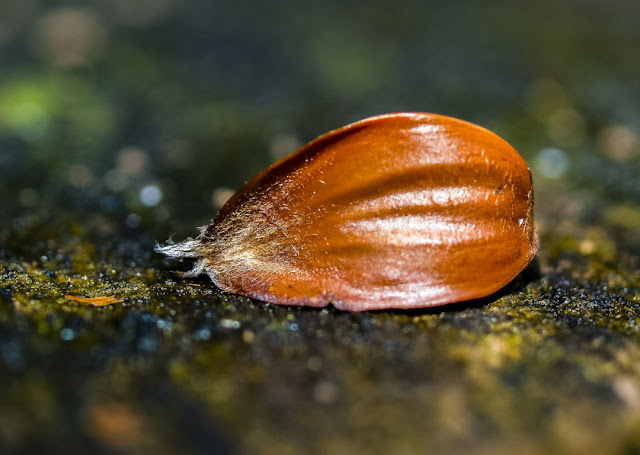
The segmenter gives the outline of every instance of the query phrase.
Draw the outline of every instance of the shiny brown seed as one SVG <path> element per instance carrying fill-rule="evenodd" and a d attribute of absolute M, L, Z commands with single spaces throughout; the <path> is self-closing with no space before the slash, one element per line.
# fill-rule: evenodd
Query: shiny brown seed
<path fill-rule="evenodd" d="M 167 256 L 197 258 L 191 277 L 206 272 L 217 286 L 223 290 L 278 304 L 323 307 L 330 303 L 342 310 L 359 311 L 392 308 L 420 308 L 484 297 L 502 288 L 526 267 L 538 251 L 538 241 L 532 216 L 533 194 L 531 175 L 526 162 L 510 145 L 490 131 L 464 121 L 435 114 L 403 113 L 371 117 L 325 134 L 258 174 L 233 196 L 198 238 L 156 248 Z"/>

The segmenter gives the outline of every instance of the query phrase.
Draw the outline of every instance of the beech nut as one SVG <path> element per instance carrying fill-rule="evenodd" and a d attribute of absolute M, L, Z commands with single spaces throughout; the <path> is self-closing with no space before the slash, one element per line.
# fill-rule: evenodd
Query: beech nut
<path fill-rule="evenodd" d="M 421 308 L 485 297 L 504 287 L 531 262 L 539 246 L 532 213 L 534 200 L 531 173 L 525 161 L 506 141 L 482 127 L 454 118 L 428 113 L 396 113 L 369 118 L 326 133 L 255 176 L 229 199 L 209 226 L 202 229 L 199 238 L 160 247 L 156 250 L 174 258 L 196 258 L 191 277 L 205 272 L 220 289 L 271 303 L 323 307 L 330 304 L 342 310 L 359 311 L 392 308 Z"/>

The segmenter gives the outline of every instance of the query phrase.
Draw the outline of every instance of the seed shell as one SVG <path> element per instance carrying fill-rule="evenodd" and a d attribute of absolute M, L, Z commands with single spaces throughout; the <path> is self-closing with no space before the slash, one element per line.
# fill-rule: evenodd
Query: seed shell
<path fill-rule="evenodd" d="M 488 296 L 505 286 L 531 262 L 539 247 L 532 213 L 534 201 L 531 174 L 526 162 L 506 141 L 482 127 L 451 117 L 422 113 L 395 113 L 369 118 L 325 134 L 258 174 L 231 197 L 208 227 L 202 229 L 200 237 L 156 248 L 167 256 L 196 258 L 191 277 L 205 272 L 220 289 L 277 304 L 323 307 L 329 304 L 347 311 L 428 307 Z"/>

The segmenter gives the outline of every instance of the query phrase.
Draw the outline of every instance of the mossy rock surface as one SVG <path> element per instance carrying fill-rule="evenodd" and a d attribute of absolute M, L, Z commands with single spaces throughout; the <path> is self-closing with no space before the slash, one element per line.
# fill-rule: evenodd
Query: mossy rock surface
<path fill-rule="evenodd" d="M 626 450 L 640 445 L 640 367 L 638 277 L 614 252 L 597 250 L 599 242 L 542 232 L 542 249 L 536 261 L 500 293 L 483 300 L 423 310 L 356 313 L 270 305 L 218 291 L 206 277 L 185 280 L 172 271 L 176 266 L 151 253 L 152 244 L 115 237 L 101 239 L 73 224 L 37 221 L 6 232 L 0 274 L 2 284 L 0 309 L 3 405 L 0 415 L 4 423 L 3 442 L 9 447 L 43 451 L 55 438 L 78 450 L 122 450 L 137 453 L 206 453 L 212 446 L 221 452 L 298 453 L 309 450 L 315 453 L 411 453 L 452 451 L 506 453 L 523 449 L 533 453 L 579 453 L 596 449 L 603 454 Z M 117 302 L 100 307 L 64 296 L 113 297 Z M 38 240 L 25 248 L 25 238 Z"/>

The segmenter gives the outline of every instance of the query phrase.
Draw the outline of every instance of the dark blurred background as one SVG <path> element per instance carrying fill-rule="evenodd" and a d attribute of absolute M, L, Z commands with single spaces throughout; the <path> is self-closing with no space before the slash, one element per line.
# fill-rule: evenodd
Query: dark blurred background
<path fill-rule="evenodd" d="M 539 219 L 545 224 L 545 187 L 552 196 L 567 188 L 587 191 L 591 196 L 572 209 L 590 221 L 615 201 L 614 218 L 624 225 L 640 226 L 638 167 L 640 118 L 640 5 L 629 0 L 542 0 L 534 2 L 478 1 L 254 1 L 220 2 L 200 0 L 91 0 L 79 2 L 31 0 L 0 0 L 0 214 L 2 226 L 23 222 L 30 213 L 43 217 L 68 213 L 105 235 L 142 232 L 144 242 L 195 234 L 194 226 L 207 223 L 227 196 L 259 170 L 324 132 L 370 115 L 398 111 L 436 112 L 463 118 L 494 130 L 515 146 L 531 164 L 538 193 Z"/>

